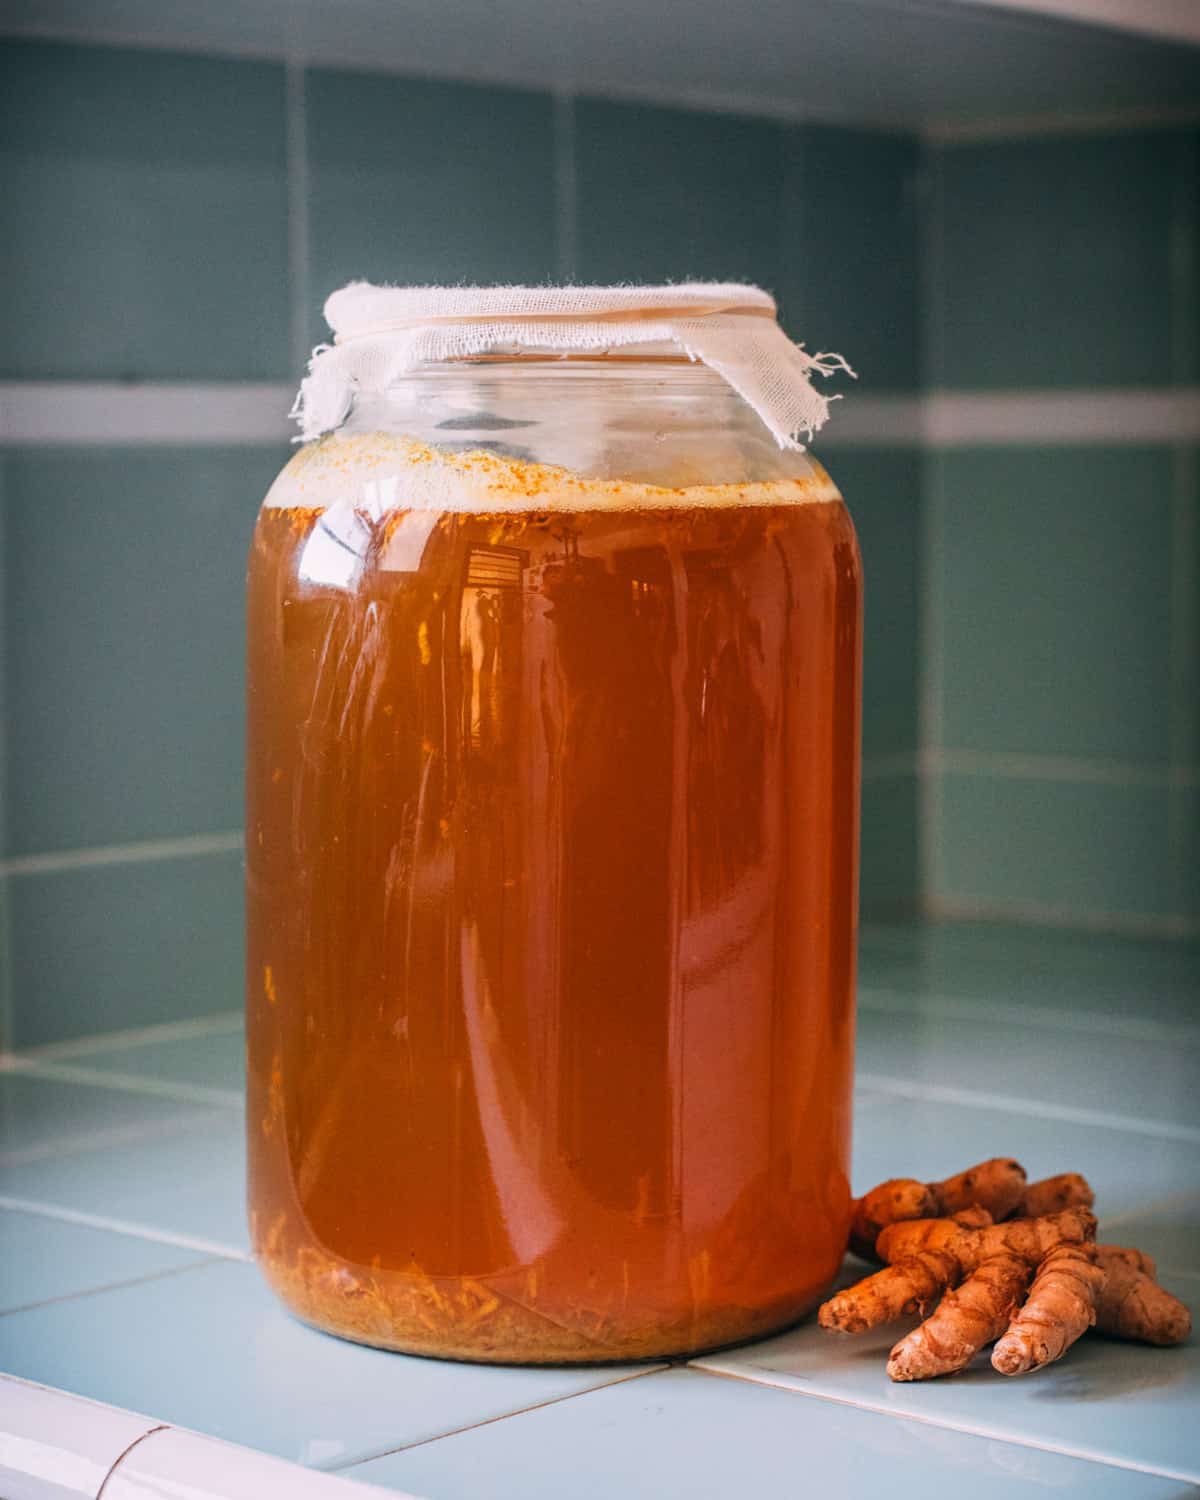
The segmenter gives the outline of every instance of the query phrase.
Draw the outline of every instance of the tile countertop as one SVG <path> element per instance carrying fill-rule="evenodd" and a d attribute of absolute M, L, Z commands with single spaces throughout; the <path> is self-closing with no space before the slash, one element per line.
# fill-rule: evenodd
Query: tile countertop
<path fill-rule="evenodd" d="M 114 1416 L 112 1462 L 134 1435 L 148 1432 L 112 1475 L 84 1467 L 76 1488 L 21 1490 L 21 1495 L 105 1493 L 105 1500 L 172 1493 L 169 1467 L 222 1469 L 232 1451 L 176 1428 L 259 1450 L 228 1492 L 207 1479 L 201 1494 L 301 1495 L 317 1484 L 277 1460 L 439 1500 L 750 1495 L 800 1489 L 834 1495 L 1007 1496 L 1045 1492 L 1154 1499 L 1200 1492 L 1200 1339 L 1166 1352 L 1088 1337 L 1057 1366 L 1021 1381 L 995 1376 L 985 1361 L 956 1379 L 892 1386 L 883 1367 L 895 1330 L 857 1340 L 834 1339 L 809 1322 L 768 1341 L 674 1367 L 510 1369 L 414 1359 L 355 1347 L 307 1329 L 282 1312 L 251 1265 L 242 1210 L 241 1029 L 233 1014 L 63 1045 L 5 1059 L 0 1075 L 0 1371 L 151 1417 Z M 1015 1154 L 1033 1176 L 1082 1169 L 1096 1186 L 1103 1237 L 1156 1254 L 1164 1284 L 1200 1308 L 1200 951 L 1195 947 L 971 926 L 866 928 L 862 940 L 854 1182 L 858 1191 L 892 1174 L 942 1176 L 992 1154 Z M 31 1386 L 0 1381 L 0 1480 L 13 1444 Z"/>

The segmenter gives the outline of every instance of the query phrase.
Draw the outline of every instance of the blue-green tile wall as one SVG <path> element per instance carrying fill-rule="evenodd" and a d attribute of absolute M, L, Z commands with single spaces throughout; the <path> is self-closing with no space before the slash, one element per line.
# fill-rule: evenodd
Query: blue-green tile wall
<path fill-rule="evenodd" d="M 1200 686 L 1200 497 L 1194 448 L 1187 442 L 1131 443 L 1119 417 L 1084 443 L 1064 443 L 1051 428 L 1037 437 L 1038 398 L 1029 398 L 1029 442 L 949 446 L 927 458 L 922 584 L 928 608 L 922 646 L 925 904 L 936 913 L 1013 916 L 1166 934 L 1200 933 L 1196 799 Z M 1200 133 L 1192 126 L 945 145 L 929 151 L 924 257 L 933 270 L 923 311 L 930 385 L 950 392 L 1102 394 L 1113 389 L 1165 395 L 1197 384 L 1197 310 L 1200 305 Z"/>
<path fill-rule="evenodd" d="M 0 51 L 0 195 L 5 205 L 5 227 L 0 239 L 0 378 L 173 379 L 273 378 L 288 374 L 287 186 L 283 71 L 258 62 L 6 40 Z"/>

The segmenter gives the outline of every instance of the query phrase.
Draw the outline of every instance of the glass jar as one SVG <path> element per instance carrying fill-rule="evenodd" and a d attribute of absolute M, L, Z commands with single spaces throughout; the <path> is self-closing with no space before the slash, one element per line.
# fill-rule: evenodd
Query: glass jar
<path fill-rule="evenodd" d="M 811 455 L 779 448 L 754 412 L 710 369 L 671 358 L 490 358 L 424 368 L 355 406 L 339 430 L 301 449 L 276 480 L 260 516 L 250 555 L 247 826 L 250 1211 L 256 1258 L 273 1288 L 301 1319 L 353 1340 L 426 1355 L 523 1363 L 619 1360 L 690 1353 L 769 1333 L 809 1311 L 829 1284 L 847 1243 L 859 778 L 860 564 L 853 528 L 835 486 Z"/>

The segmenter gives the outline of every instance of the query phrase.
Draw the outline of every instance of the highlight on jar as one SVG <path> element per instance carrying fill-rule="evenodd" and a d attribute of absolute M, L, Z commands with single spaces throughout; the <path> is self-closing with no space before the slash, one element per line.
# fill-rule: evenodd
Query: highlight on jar
<path fill-rule="evenodd" d="M 257 522 L 249 563 L 246 853 L 249 1206 L 255 1257 L 276 1294 L 303 1320 L 346 1338 L 394 1350 L 472 1361 L 569 1364 L 686 1355 L 769 1334 L 811 1313 L 828 1291 L 849 1239 L 860 753 L 861 571 L 855 532 L 836 484 L 802 444 L 828 415 L 827 377 L 854 373 L 837 355 L 811 355 L 780 330 L 771 297 L 751 286 L 387 289 L 355 283 L 326 304 L 336 342 L 317 350 L 296 406 L 305 441 L 271 488 Z"/>

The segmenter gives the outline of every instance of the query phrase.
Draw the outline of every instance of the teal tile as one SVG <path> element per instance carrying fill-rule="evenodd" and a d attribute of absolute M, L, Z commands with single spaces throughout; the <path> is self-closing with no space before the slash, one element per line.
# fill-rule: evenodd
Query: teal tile
<path fill-rule="evenodd" d="M 936 459 L 935 481 L 942 497 L 936 588 L 942 605 L 935 647 L 941 654 L 942 706 L 941 745 L 945 748 L 1115 759 L 1164 766 L 1170 753 L 1170 691 L 1171 453 L 1166 448 L 985 448 L 947 452 Z"/>
<path fill-rule="evenodd" d="M 130 1409 L 146 1411 L 161 1420 L 321 1468 L 337 1467 L 402 1444 L 416 1442 L 620 1379 L 630 1368 L 508 1368 L 419 1359 L 372 1350 L 313 1331 L 286 1314 L 252 1266 L 225 1262 L 206 1265 L 164 1280 L 97 1294 L 68 1305 L 46 1306 L 0 1319 L 0 1366 L 12 1373 Z"/>
<path fill-rule="evenodd" d="M 854 1192 L 863 1193 L 876 1184 L 897 1176 L 939 1180 L 996 1155 L 1012 1156 L 1024 1165 L 1030 1181 L 1072 1170 L 1086 1175 L 1096 1195 L 1096 1212 L 1104 1223 L 1155 1212 L 1165 1202 L 1200 1190 L 1200 1153 L 1183 1130 L 1173 1136 L 1101 1121 L 1107 1108 L 1118 1112 L 1126 1100 L 1123 1093 L 1103 1097 L 1098 1093 L 1082 1116 L 1049 1096 L 1042 1111 L 1016 1101 L 1008 1103 L 994 1091 L 958 1087 L 954 1079 L 945 1079 L 935 1086 L 904 1080 L 890 1091 L 886 1083 L 856 1106 L 852 1172 Z M 1025 1045 L 1053 1048 L 1053 1041 L 1025 1032 Z M 1057 1044 L 1060 1055 L 1076 1043 L 1064 1039 Z"/>
<path fill-rule="evenodd" d="M 242 946 L 242 859 L 239 851 L 9 877 L 15 1044 L 30 1047 L 74 1037 L 224 1011 L 239 1004 L 243 993 Z"/>
<path fill-rule="evenodd" d="M 913 448 L 837 448 L 822 457 L 842 492 L 854 521 L 862 556 L 864 608 L 863 687 L 863 753 L 865 758 L 915 749 L 918 743 L 918 681 L 920 642 L 921 458 Z"/>
<path fill-rule="evenodd" d="M 937 1088 L 949 1084 L 956 1089 L 1053 1103 L 1056 1108 L 1081 1111 L 1096 1110 L 1144 1124 L 1193 1132 L 1195 1145 L 1200 1145 L 1200 1031 L 1189 1043 L 1180 1037 L 1158 1039 L 1080 1030 L 1072 1034 L 1067 1047 L 1061 1039 L 1043 1035 L 1044 1046 L 1031 1045 L 1028 1031 L 1014 1027 L 1008 1016 L 964 1015 L 878 1009 L 868 1003 L 859 1007 L 856 1058 L 859 1077 L 869 1085 L 882 1077 L 899 1086 Z"/>
<path fill-rule="evenodd" d="M 921 1009 L 926 1014 L 1001 1016 L 1016 1026 L 1137 1036 L 1157 1040 L 1200 1039 L 1200 944 L 1156 941 L 1091 932 L 979 922 L 931 922 L 919 924 L 865 924 L 860 932 L 859 961 L 860 993 L 869 988 L 871 1003 Z"/>
<path fill-rule="evenodd" d="M 746 1379 L 763 1381 L 797 1393 L 797 1402 L 816 1395 L 857 1405 L 899 1419 L 895 1426 L 929 1423 L 988 1435 L 987 1439 L 1048 1449 L 1120 1467 L 1117 1473 L 1100 1469 L 1115 1494 L 1136 1493 L 1134 1471 L 1158 1475 L 1164 1493 L 1181 1495 L 1200 1482 L 1200 1453 L 1195 1442 L 1194 1413 L 1200 1397 L 1200 1343 L 1165 1349 L 1111 1342 L 1093 1335 L 1084 1337 L 1062 1361 L 1018 1380 L 995 1373 L 982 1355 L 978 1363 L 956 1378 L 914 1383 L 893 1383 L 884 1372 L 889 1349 L 912 1324 L 911 1320 L 849 1338 L 824 1331 L 811 1322 L 773 1340 L 698 1362 L 701 1368 Z M 1015 1465 L 1008 1479 L 1010 1493 L 1025 1473 Z M 1103 1479 L 1080 1475 L 1083 1493 Z"/>
<path fill-rule="evenodd" d="M 1170 796 L 1170 816 L 1172 860 L 1173 909 L 1179 913 L 1193 933 L 1200 932 L 1200 787 L 1191 785 L 1172 788 Z"/>
<path fill-rule="evenodd" d="M 851 391 L 914 390 L 920 382 L 918 249 L 919 149 L 915 138 L 806 124 L 789 131 L 783 209 L 783 240 L 779 290 L 788 328 L 812 350 L 835 350 L 844 354 L 860 378 Z"/>
<path fill-rule="evenodd" d="M 8 1172 L 51 1172 L 50 1160 L 59 1153 L 82 1150 L 105 1141 L 121 1142 L 173 1124 L 184 1112 L 178 1104 L 168 1099 L 111 1088 L 69 1083 L 36 1077 L 19 1070 L 0 1071 L 0 1181 L 8 1182 Z"/>
<path fill-rule="evenodd" d="M 213 1019 L 208 1027 L 199 1022 L 195 1032 L 162 1040 L 151 1037 L 114 1046 L 107 1037 L 94 1038 L 94 1046 L 80 1041 L 52 1051 L 51 1062 L 87 1069 L 91 1072 L 168 1084 L 190 1085 L 236 1093 L 243 1088 L 245 1071 L 245 1043 L 241 1016 Z"/>
<path fill-rule="evenodd" d="M 7 460 L 6 513 L 9 853 L 41 852 L 237 828 L 241 824 L 245 557 L 258 505 L 285 455 L 274 449 L 222 450 L 142 449 L 14 452 Z"/>
<path fill-rule="evenodd" d="M 1098 1237 L 1105 1242 L 1137 1247 L 1156 1259 L 1160 1281 L 1195 1309 L 1200 1309 L 1200 1189 L 1193 1188 L 1175 1194 L 1158 1203 L 1131 1214 L 1101 1221 Z"/>
<path fill-rule="evenodd" d="M 362 279 L 399 284 L 478 282 L 536 283 L 555 278 L 556 229 L 553 193 L 553 106 L 548 94 L 316 68 L 306 76 L 313 332 L 325 336 L 320 309 L 326 295 L 350 280 Z"/>
<path fill-rule="evenodd" d="M 860 906 L 865 917 L 914 912 L 919 901 L 919 784 L 916 772 L 865 776 L 861 787 L 861 837 Z"/>
<path fill-rule="evenodd" d="M 108 1286 L 131 1282 L 196 1263 L 196 1252 L 138 1238 L 31 1214 L 0 1210 L 0 1315 L 44 1302 L 71 1297 Z"/>
<path fill-rule="evenodd" d="M 935 385 L 969 389 L 1154 385 L 1196 377 L 1195 369 L 1180 369 L 1173 342 L 1172 263 L 1176 216 L 1195 184 L 1188 181 L 1189 132 L 1158 129 L 1107 135 L 1086 134 L 949 146 L 940 151 L 940 294 L 930 312 L 939 322 L 940 363 L 932 375 Z"/>
<path fill-rule="evenodd" d="M 47 1206 L 116 1222 L 131 1231 L 182 1239 L 199 1251 L 249 1257 L 245 1202 L 245 1125 L 240 1111 L 199 1109 L 191 1105 L 163 1111 L 154 1123 L 118 1134 L 96 1131 L 90 1140 L 64 1140 L 57 1154 L 0 1164 L 0 1194 L 11 1200 Z M 59 1084 L 79 1094 L 111 1091 Z M 127 1094 L 124 1098 L 145 1100 L 147 1096 Z M 149 1102 L 163 1107 L 163 1101 L 151 1098 Z"/>
<path fill-rule="evenodd" d="M 1173 897 L 1169 848 L 1167 788 L 1147 785 L 942 773 L 937 775 L 937 826 L 934 841 L 933 899 L 1012 910 L 1041 910 L 1060 918 L 1109 916 L 1138 918 L 1171 916 Z"/>
<path fill-rule="evenodd" d="M 155 379 L 274 378 L 289 374 L 284 84 L 282 67 L 251 61 L 7 40 L 0 63 L 0 191 L 9 210 L 0 244 L 0 276 L 7 291 L 0 312 L 0 375 L 8 378 Z"/>
<path fill-rule="evenodd" d="M 351 1469 L 347 1477 L 445 1500 L 496 1500 L 518 1494 L 525 1500 L 559 1500 L 567 1485 L 573 1500 L 650 1500 L 686 1495 L 692 1500 L 727 1500 L 730 1496 L 816 1494 L 831 1498 L 888 1495 L 900 1500 L 951 1500 L 967 1492 L 981 1500 L 1009 1500 L 1016 1493 L 1163 1500 L 1179 1494 L 1178 1484 L 1036 1449 L 1019 1449 L 982 1437 L 917 1423 L 898 1423 L 875 1414 L 742 1381 L 721 1380 L 695 1369 L 674 1369 L 626 1382 L 411 1448 Z"/>
<path fill-rule="evenodd" d="M 750 281 L 775 291 L 781 272 L 779 219 L 781 203 L 785 131 L 772 123 L 743 117 L 581 98 L 576 104 L 575 127 L 578 218 L 576 279 L 584 283 L 681 281 L 686 279 Z"/>

